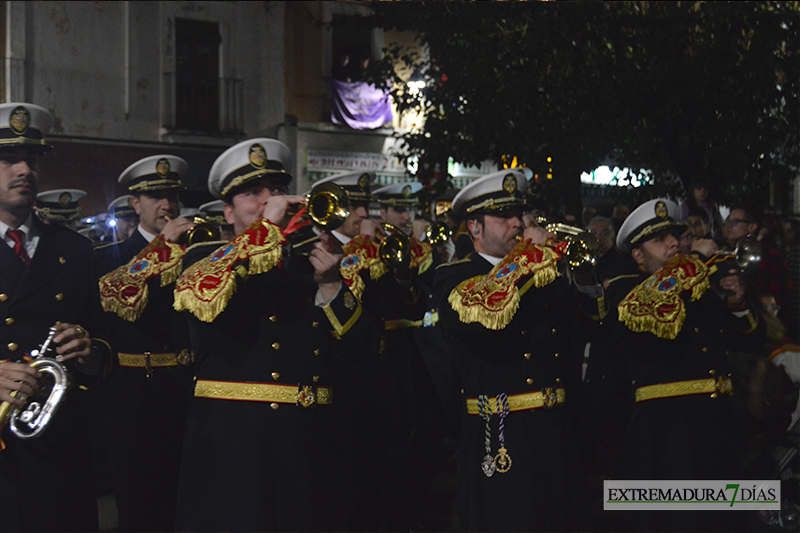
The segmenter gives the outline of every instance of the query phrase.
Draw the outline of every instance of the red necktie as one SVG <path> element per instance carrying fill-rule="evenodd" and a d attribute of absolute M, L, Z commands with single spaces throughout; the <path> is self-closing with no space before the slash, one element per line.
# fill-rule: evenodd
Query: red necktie
<path fill-rule="evenodd" d="M 26 265 L 30 265 L 30 258 L 24 246 L 23 242 L 25 235 L 22 230 L 16 229 L 18 230 L 11 230 L 7 231 L 7 234 L 11 239 L 14 243 L 13 251 L 17 254 Z"/>

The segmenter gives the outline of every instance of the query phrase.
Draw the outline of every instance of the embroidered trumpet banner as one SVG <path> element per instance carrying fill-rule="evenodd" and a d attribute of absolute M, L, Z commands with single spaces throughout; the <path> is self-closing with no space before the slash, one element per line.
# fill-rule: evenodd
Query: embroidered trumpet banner
<path fill-rule="evenodd" d="M 448 297 L 448 301 L 463 323 L 478 322 L 488 329 L 497 330 L 505 328 L 511 321 L 519 306 L 520 296 L 531 284 L 538 288 L 550 284 L 558 277 L 557 262 L 559 255 L 548 248 L 531 243 L 527 241 L 523 241 L 485 276 L 475 276 L 459 284 Z M 517 283 L 526 276 L 532 276 L 519 290 Z"/>
<path fill-rule="evenodd" d="M 114 313 L 125 320 L 132 322 L 137 320 L 146 307 L 149 295 L 147 283 L 152 278 L 159 276 L 161 287 L 175 282 L 181 272 L 181 262 L 184 252 L 182 247 L 166 240 L 163 235 L 159 235 L 135 257 L 127 264 L 118 268 L 102 277 L 99 282 L 101 303 L 105 311 Z"/>
<path fill-rule="evenodd" d="M 688 294 L 692 301 L 698 300 L 710 287 L 709 276 L 713 270 L 693 255 L 678 255 L 670 260 L 660 269 L 632 290 L 618 306 L 618 319 L 634 332 L 649 332 L 660 338 L 673 339 L 679 334 L 685 320 L 685 307 L 684 296 Z"/>

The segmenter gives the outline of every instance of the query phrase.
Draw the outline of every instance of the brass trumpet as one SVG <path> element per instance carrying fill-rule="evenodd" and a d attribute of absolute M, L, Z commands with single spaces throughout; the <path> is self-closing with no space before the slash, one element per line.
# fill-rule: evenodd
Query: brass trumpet
<path fill-rule="evenodd" d="M 424 241 L 432 245 L 438 245 L 445 244 L 452 236 L 452 232 L 447 224 L 440 222 L 435 222 L 427 227 L 424 237 Z"/>
<path fill-rule="evenodd" d="M 758 271 L 762 258 L 762 249 L 756 237 L 748 236 L 738 242 L 733 252 L 722 250 L 717 251 L 713 256 L 706 261 L 706 265 L 711 265 L 724 262 L 728 260 L 733 259 L 741 273 L 745 275 L 751 275 Z"/>
<path fill-rule="evenodd" d="M 571 226 L 561 223 L 547 223 L 546 219 L 538 217 L 537 222 L 547 231 L 556 234 L 556 241 L 545 243 L 549 247 L 563 253 L 568 266 L 572 272 L 579 274 L 590 273 L 595 266 L 597 261 L 597 251 L 599 244 L 595 236 L 582 228 Z"/>
<path fill-rule="evenodd" d="M 302 204 L 298 204 L 298 209 L 288 212 L 288 216 L 295 216 L 301 210 L 305 208 L 306 212 L 303 216 L 308 218 L 322 231 L 331 231 L 340 227 L 350 214 L 348 197 L 346 191 L 340 186 L 331 182 L 326 182 L 314 187 L 306 194 L 306 199 Z M 292 248 L 299 248 L 317 240 L 320 236 L 316 236 L 292 244 Z"/>
<path fill-rule="evenodd" d="M 196 225 L 182 234 L 178 241 L 178 244 L 189 246 L 202 242 L 220 241 L 221 231 L 219 226 L 208 220 L 201 217 L 195 216 L 191 221 Z"/>
<path fill-rule="evenodd" d="M 410 241 L 408 236 L 399 228 L 391 224 L 383 222 L 382 225 L 385 235 L 379 246 L 379 256 L 384 263 L 390 268 L 403 267 L 408 267 L 411 260 Z"/>
<path fill-rule="evenodd" d="M 48 350 L 57 331 L 55 327 L 51 327 L 47 338 L 38 350 L 33 350 L 30 355 L 35 360 L 29 365 L 42 373 L 49 375 L 53 381 L 48 398 L 44 403 L 37 401 L 39 397 L 29 397 L 24 393 L 15 391 L 11 394 L 16 398 L 29 401 L 23 406 L 14 406 L 7 402 L 0 403 L 0 427 L 9 421 L 10 430 L 19 438 L 26 439 L 39 436 L 46 428 L 56 411 L 68 387 L 69 377 L 65 368 L 53 358 L 43 356 Z"/>

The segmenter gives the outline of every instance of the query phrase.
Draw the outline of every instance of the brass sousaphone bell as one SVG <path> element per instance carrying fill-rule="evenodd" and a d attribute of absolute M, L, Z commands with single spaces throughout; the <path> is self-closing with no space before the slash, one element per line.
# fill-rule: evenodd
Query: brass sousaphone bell
<path fill-rule="evenodd" d="M 18 438 L 25 439 L 37 437 L 45 430 L 54 415 L 68 388 L 69 378 L 67 371 L 57 360 L 44 355 L 51 349 L 50 345 L 57 332 L 56 327 L 51 327 L 47 338 L 38 350 L 32 350 L 30 354 L 34 361 L 29 365 L 43 374 L 44 389 L 50 391 L 46 401 L 42 401 L 40 395 L 32 396 L 16 391 L 12 392 L 12 396 L 27 402 L 23 407 L 16 406 L 6 402 L 0 403 L 0 428 L 8 421 L 10 429 Z"/>

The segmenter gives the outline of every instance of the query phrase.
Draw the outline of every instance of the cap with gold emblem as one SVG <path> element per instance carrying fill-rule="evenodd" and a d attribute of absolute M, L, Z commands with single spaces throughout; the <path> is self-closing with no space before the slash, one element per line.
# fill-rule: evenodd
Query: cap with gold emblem
<path fill-rule="evenodd" d="M 117 198 L 110 203 L 108 207 L 108 211 L 111 216 L 115 218 L 121 218 L 127 216 L 135 215 L 136 213 L 130 202 L 132 195 L 124 195 Z"/>
<path fill-rule="evenodd" d="M 617 234 L 617 247 L 621 252 L 626 253 L 666 229 L 674 229 L 681 232 L 685 231 L 686 226 L 676 222 L 680 217 L 680 208 L 674 201 L 664 198 L 657 198 L 646 202 L 635 209 L 624 221 Z"/>
<path fill-rule="evenodd" d="M 420 201 L 418 195 L 423 187 L 420 183 L 402 183 L 385 186 L 372 192 L 374 197 L 382 206 L 403 207 L 410 207 L 419 205 Z"/>
<path fill-rule="evenodd" d="M 75 189 L 58 189 L 39 193 L 36 197 L 36 204 L 35 208 L 38 215 L 41 219 L 56 222 L 70 222 L 81 218 L 81 209 L 77 201 L 87 195 L 86 191 Z"/>
<path fill-rule="evenodd" d="M 497 212 L 515 208 L 524 208 L 526 204 L 526 194 L 528 178 L 531 171 L 526 168 L 513 168 L 491 173 L 475 180 L 463 188 L 453 199 L 452 208 L 455 213 L 460 216 L 466 216 L 476 212 Z"/>
<path fill-rule="evenodd" d="M 225 204 L 223 200 L 217 200 L 200 205 L 199 208 L 201 215 L 208 220 L 220 226 L 223 226 L 228 224 L 224 216 L 224 206 Z"/>
<path fill-rule="evenodd" d="M 370 192 L 370 186 L 375 180 L 376 176 L 374 172 L 370 172 L 357 171 L 332 175 L 315 182 L 314 187 L 324 183 L 331 182 L 340 186 L 345 190 L 350 201 L 364 202 L 368 202 L 372 200 L 372 196 Z"/>
<path fill-rule="evenodd" d="M 208 189 L 215 198 L 222 199 L 230 199 L 233 191 L 252 180 L 268 177 L 286 186 L 291 181 L 292 177 L 288 172 L 292 162 L 292 154 L 290 149 L 284 144 L 276 140 L 267 138 L 254 138 L 239 143 L 229 148 L 216 159 L 210 171 L 208 181 Z"/>
<path fill-rule="evenodd" d="M 27 103 L 6 103 L 0 105 L 0 149 L 7 148 L 25 147 L 27 149 L 33 149 L 42 155 L 52 147 L 46 143 L 44 136 L 53 125 L 54 119 L 50 112 L 39 106 Z"/>
<path fill-rule="evenodd" d="M 173 155 L 163 154 L 147 157 L 139 160 L 128 167 L 118 178 L 118 182 L 126 187 L 132 193 L 182 188 L 181 178 L 185 175 L 188 169 L 188 163 L 181 158 Z"/>

